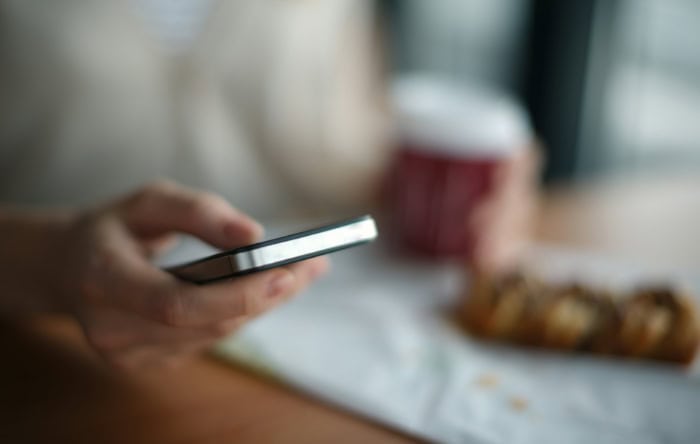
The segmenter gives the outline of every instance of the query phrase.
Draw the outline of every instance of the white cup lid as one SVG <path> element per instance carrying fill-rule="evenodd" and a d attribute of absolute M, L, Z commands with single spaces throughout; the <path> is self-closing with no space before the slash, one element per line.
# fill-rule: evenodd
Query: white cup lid
<path fill-rule="evenodd" d="M 532 140 L 532 131 L 527 113 L 514 99 L 504 94 L 484 87 L 459 85 L 433 76 L 411 75 L 399 78 L 392 87 L 392 97 L 398 133 L 400 138 L 416 144 L 417 148 L 454 156 L 470 156 L 500 157 L 507 156 L 527 145 Z"/>

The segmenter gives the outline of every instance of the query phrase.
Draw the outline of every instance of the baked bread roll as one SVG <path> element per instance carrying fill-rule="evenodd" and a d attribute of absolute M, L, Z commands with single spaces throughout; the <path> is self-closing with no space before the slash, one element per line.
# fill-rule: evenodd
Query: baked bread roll
<path fill-rule="evenodd" d="M 667 287 L 647 287 L 628 294 L 614 294 L 578 284 L 560 285 L 549 285 L 534 277 L 519 272 L 500 276 L 478 276 L 473 279 L 470 291 L 462 308 L 462 318 L 468 331 L 477 336 L 548 348 L 661 360 L 687 364 L 693 360 L 700 340 L 700 331 L 696 311 L 691 297 Z"/>

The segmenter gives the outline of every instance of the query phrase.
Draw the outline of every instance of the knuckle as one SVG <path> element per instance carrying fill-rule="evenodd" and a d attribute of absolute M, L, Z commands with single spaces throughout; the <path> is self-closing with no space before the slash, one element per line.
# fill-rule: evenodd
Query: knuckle
<path fill-rule="evenodd" d="M 159 291 L 154 292 L 152 308 L 153 312 L 153 317 L 158 321 L 169 326 L 178 327 L 185 326 L 187 320 L 186 316 L 187 310 L 185 306 L 184 299 L 177 291 Z"/>
<path fill-rule="evenodd" d="M 189 199 L 188 206 L 189 213 L 195 216 L 204 213 L 210 213 L 218 210 L 218 209 L 227 207 L 228 203 L 219 195 L 203 191 L 197 191 L 192 193 L 192 198 Z"/>
<path fill-rule="evenodd" d="M 185 210 L 190 217 L 194 219 L 198 218 L 200 215 L 212 212 L 221 206 L 224 200 L 215 195 L 208 193 L 204 193 L 198 192 L 192 196 L 192 198 L 187 201 Z"/>
<path fill-rule="evenodd" d="M 101 246 L 93 252 L 90 258 L 90 268 L 99 275 L 109 275 L 113 273 L 120 259 L 120 253 L 114 248 L 110 248 L 106 246 Z"/>
<path fill-rule="evenodd" d="M 158 198 L 163 195 L 171 192 L 177 186 L 172 182 L 164 179 L 160 179 L 149 183 L 141 187 L 128 197 L 126 201 L 128 208 L 140 208 L 149 206 L 153 200 Z"/>
<path fill-rule="evenodd" d="M 108 297 L 108 291 L 105 286 L 105 282 L 109 282 L 115 272 L 119 259 L 118 253 L 108 248 L 98 248 L 87 255 L 86 262 L 86 266 L 78 273 L 76 279 L 79 296 L 83 301 L 100 302 L 105 302 Z"/>
<path fill-rule="evenodd" d="M 206 205 L 200 197 L 193 196 L 192 198 L 185 200 L 182 204 L 182 211 L 186 217 L 187 217 L 191 220 L 195 220 L 202 212 L 206 210 Z"/>
<path fill-rule="evenodd" d="M 222 197 L 220 195 L 208 192 L 204 192 L 200 194 L 202 200 L 206 203 L 207 207 L 212 208 L 221 208 L 226 207 L 230 204 Z"/>
<path fill-rule="evenodd" d="M 245 317 L 255 315 L 261 311 L 261 304 L 259 295 L 257 292 L 250 289 L 246 289 L 240 293 L 238 298 L 236 298 L 236 305 L 234 308 L 235 314 L 240 317 Z"/>

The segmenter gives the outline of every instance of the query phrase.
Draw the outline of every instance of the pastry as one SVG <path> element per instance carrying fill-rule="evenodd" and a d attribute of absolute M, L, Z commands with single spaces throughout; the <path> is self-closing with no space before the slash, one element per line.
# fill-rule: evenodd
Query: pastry
<path fill-rule="evenodd" d="M 547 348 L 670 361 L 688 364 L 693 360 L 700 341 L 700 329 L 694 304 L 689 296 L 667 287 L 648 287 L 626 294 L 614 294 L 581 284 L 553 285 L 523 273 L 510 273 L 502 276 L 478 276 L 473 279 L 470 291 L 462 308 L 462 317 L 466 329 L 476 336 Z"/>

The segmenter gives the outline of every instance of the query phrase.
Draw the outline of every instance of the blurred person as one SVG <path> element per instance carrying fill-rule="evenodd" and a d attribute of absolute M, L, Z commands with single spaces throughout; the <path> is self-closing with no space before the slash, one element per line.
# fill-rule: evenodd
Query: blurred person
<path fill-rule="evenodd" d="M 386 116 L 380 105 L 382 87 L 372 37 L 372 4 L 366 0 L 295 1 L 291 0 L 123 0 L 112 2 L 61 0 L 55 2 L 0 0 L 0 191 L 1 202 L 73 205 L 94 203 L 124 193 L 156 177 L 166 177 L 183 184 L 216 192 L 247 212 L 266 219 L 311 209 L 361 206 L 381 174 Z"/>
<path fill-rule="evenodd" d="M 314 211 L 330 213 L 368 207 L 384 171 L 388 147 L 379 54 L 374 43 L 371 1 L 351 0 L 299 1 L 257 0 L 213 1 L 126 0 L 117 2 L 0 0 L 0 239 L 0 310 L 13 315 L 47 311 L 67 312 L 80 322 L 89 342 L 109 361 L 125 367 L 168 361 L 208 345 L 307 286 L 328 267 L 323 258 L 203 288 L 178 281 L 151 264 L 149 257 L 167 245 L 172 233 L 189 233 L 219 248 L 231 248 L 255 241 L 262 235 L 260 225 L 247 214 L 267 219 Z M 499 204 L 483 213 L 497 219 Z M 171 179 L 147 185 L 155 178 Z"/>
<path fill-rule="evenodd" d="M 206 346 L 305 287 L 328 266 L 324 259 L 317 259 L 225 283 L 201 287 L 179 282 L 150 263 L 149 259 L 176 231 L 193 235 L 219 248 L 232 248 L 259 240 L 262 228 L 243 211 L 267 219 L 327 207 L 331 209 L 363 205 L 381 170 L 382 117 L 375 101 L 376 73 L 370 71 L 370 5 L 368 1 L 340 0 L 310 2 L 258 0 L 214 1 L 175 1 L 143 0 L 108 2 L 62 0 L 54 2 L 2 0 L 0 4 L 0 202 L 0 254 L 1 310 L 12 315 L 46 311 L 69 313 L 80 322 L 89 342 L 110 362 L 127 367 L 166 361 Z M 162 176 L 188 186 L 162 181 L 141 188 L 141 184 Z M 226 201 L 235 202 L 242 211 L 234 210 Z"/>

